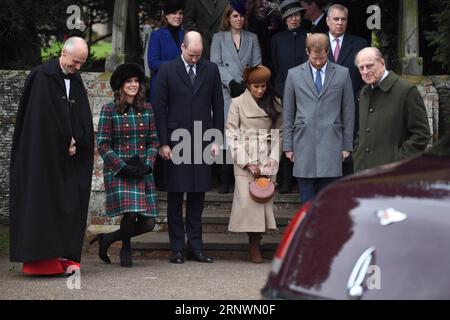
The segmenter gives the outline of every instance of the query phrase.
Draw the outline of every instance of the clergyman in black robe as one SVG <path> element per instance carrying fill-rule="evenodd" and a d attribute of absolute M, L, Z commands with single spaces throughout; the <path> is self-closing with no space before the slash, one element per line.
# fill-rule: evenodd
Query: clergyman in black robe
<path fill-rule="evenodd" d="M 10 260 L 14 262 L 23 262 L 23 272 L 29 274 L 60 274 L 79 267 L 86 224 L 92 177 L 94 142 L 93 122 L 87 95 L 81 77 L 77 72 L 86 60 L 88 53 L 86 42 L 82 38 L 73 37 L 66 41 L 59 58 L 48 61 L 34 68 L 27 78 L 19 105 L 13 138 L 10 167 Z"/>

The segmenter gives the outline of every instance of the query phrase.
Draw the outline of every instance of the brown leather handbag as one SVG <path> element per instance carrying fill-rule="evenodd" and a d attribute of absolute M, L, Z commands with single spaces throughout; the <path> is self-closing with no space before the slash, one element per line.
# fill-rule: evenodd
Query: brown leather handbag
<path fill-rule="evenodd" d="M 249 190 L 250 196 L 255 202 L 260 203 L 265 203 L 269 201 L 273 196 L 275 191 L 275 185 L 271 180 L 270 178 L 266 177 L 260 177 L 249 183 Z"/>

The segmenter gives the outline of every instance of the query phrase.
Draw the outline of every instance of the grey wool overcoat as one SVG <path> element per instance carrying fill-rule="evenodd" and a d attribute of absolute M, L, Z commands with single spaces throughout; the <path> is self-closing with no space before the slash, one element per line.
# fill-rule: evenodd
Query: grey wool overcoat
<path fill-rule="evenodd" d="M 348 69 L 328 61 L 326 67 L 324 83 L 320 94 L 315 88 L 311 66 L 308 62 L 289 70 L 284 91 L 283 108 L 283 151 L 294 151 L 294 161 L 293 176 L 304 178 L 335 177 L 342 176 L 342 151 L 352 151 L 353 147 L 354 110 L 354 99 L 351 80 L 349 74 Z"/>

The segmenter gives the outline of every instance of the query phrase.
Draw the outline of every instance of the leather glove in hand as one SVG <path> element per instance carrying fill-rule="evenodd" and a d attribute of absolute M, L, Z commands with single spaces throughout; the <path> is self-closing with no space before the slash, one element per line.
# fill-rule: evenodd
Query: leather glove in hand
<path fill-rule="evenodd" d="M 245 92 L 246 88 L 245 84 L 241 82 L 241 83 L 236 82 L 235 80 L 231 80 L 229 84 L 230 93 L 230 97 L 235 98 L 239 96 Z"/>
<path fill-rule="evenodd" d="M 124 166 L 117 175 L 120 177 L 125 178 L 136 178 L 142 176 L 142 169 L 137 167 L 136 166 L 127 164 L 127 165 Z"/>

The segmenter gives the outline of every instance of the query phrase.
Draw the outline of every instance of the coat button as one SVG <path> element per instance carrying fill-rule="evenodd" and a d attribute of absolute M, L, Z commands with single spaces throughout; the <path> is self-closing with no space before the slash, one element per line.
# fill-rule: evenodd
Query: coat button
<path fill-rule="evenodd" d="M 126 139 L 129 140 L 130 138 L 130 136 L 126 136 Z"/>
<path fill-rule="evenodd" d="M 142 123 L 139 124 L 141 128 L 142 127 L 145 125 Z"/>
<path fill-rule="evenodd" d="M 370 149 L 368 148 L 366 148 L 365 151 L 366 153 L 370 153 Z"/>
<path fill-rule="evenodd" d="M 227 63 L 224 65 L 228 67 L 230 65 Z"/>
<path fill-rule="evenodd" d="M 145 148 L 141 145 L 140 148 L 142 150 Z"/>
<path fill-rule="evenodd" d="M 370 133 L 371 129 L 370 131 L 370 128 L 367 128 L 366 131 L 368 133 Z"/>
<path fill-rule="evenodd" d="M 123 114 L 126 116 L 129 114 L 125 113 Z"/>
<path fill-rule="evenodd" d="M 129 124 L 125 124 L 125 127 L 128 128 L 129 126 Z"/>
<path fill-rule="evenodd" d="M 140 138 L 144 138 L 144 135 L 142 134 L 141 133 Z"/>
<path fill-rule="evenodd" d="M 370 108 L 369 111 L 370 113 L 374 113 L 374 109 L 372 108 Z"/>
<path fill-rule="evenodd" d="M 138 116 L 141 116 L 141 113 L 138 113 Z"/>
<path fill-rule="evenodd" d="M 126 149 L 130 149 L 130 146 L 128 145 L 127 144 Z"/>

